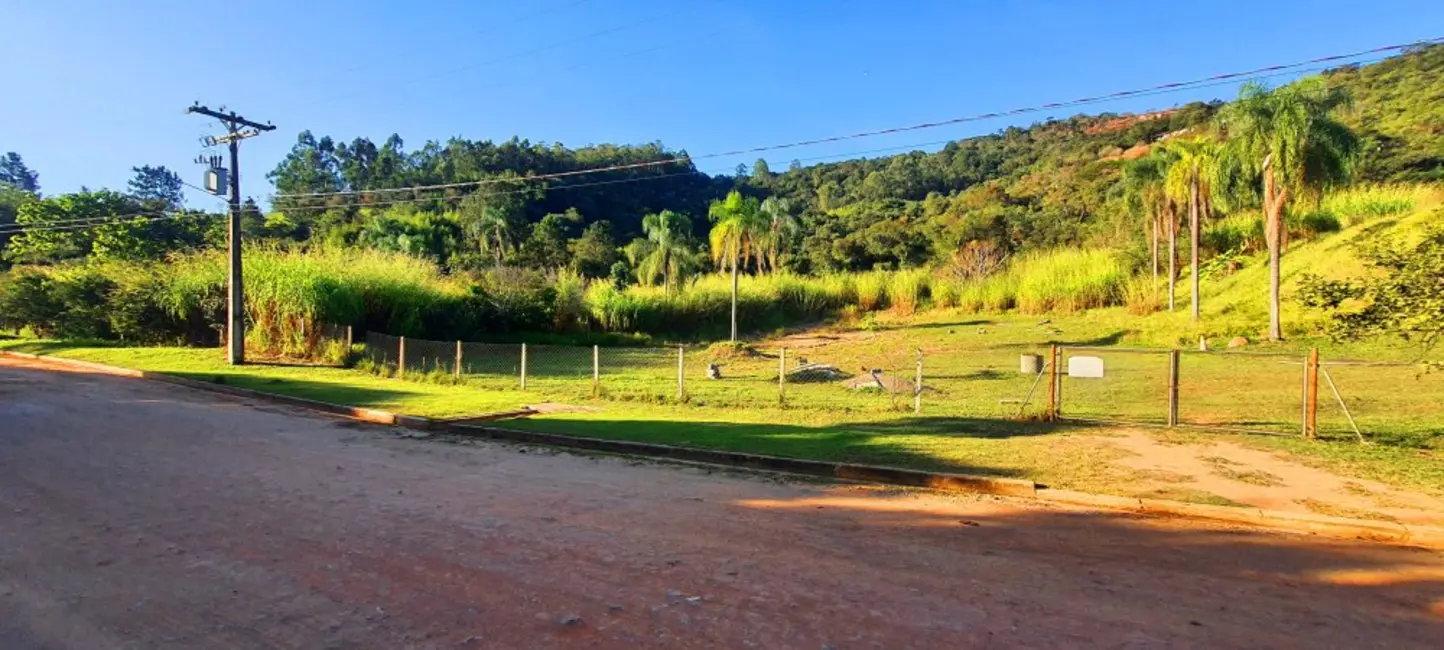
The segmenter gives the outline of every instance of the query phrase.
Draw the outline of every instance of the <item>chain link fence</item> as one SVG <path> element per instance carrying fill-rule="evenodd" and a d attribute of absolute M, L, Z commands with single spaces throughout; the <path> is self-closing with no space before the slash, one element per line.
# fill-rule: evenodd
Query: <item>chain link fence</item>
<path fill-rule="evenodd" d="M 868 414 L 980 419 L 1054 418 L 1284 435 L 1357 438 L 1402 443 L 1435 435 L 1421 416 L 1438 405 L 1417 396 L 1444 394 L 1444 376 L 1410 364 L 1312 361 L 1310 356 L 1234 351 L 1186 351 L 1108 347 L 1064 346 L 1042 350 L 1026 346 L 920 348 L 872 343 L 867 339 L 794 340 L 796 347 L 761 348 L 723 344 L 707 347 L 616 347 L 446 342 L 390 336 L 366 333 L 362 357 L 381 375 L 462 383 L 482 389 L 522 391 L 531 402 L 605 399 L 725 409 L 809 409 L 836 414 Z M 1350 391 L 1350 387 L 1399 386 L 1397 391 Z"/>

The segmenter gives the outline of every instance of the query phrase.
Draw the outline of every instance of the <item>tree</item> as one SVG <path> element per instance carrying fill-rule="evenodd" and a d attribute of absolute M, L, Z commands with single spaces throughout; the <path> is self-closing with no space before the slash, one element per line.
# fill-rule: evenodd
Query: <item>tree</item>
<path fill-rule="evenodd" d="M 667 210 L 657 213 L 648 214 L 643 217 L 642 228 L 648 239 L 653 245 L 638 266 L 639 277 L 645 276 L 649 281 L 659 275 L 662 277 L 664 290 L 670 292 L 673 278 L 680 276 L 690 255 L 688 234 L 691 230 L 691 222 L 687 215 Z"/>
<path fill-rule="evenodd" d="M 29 192 L 7 184 L 0 184 L 0 268 L 3 268 L 4 253 L 12 236 L 18 213 L 23 204 L 37 199 L 35 195 Z"/>
<path fill-rule="evenodd" d="M 1160 237 L 1165 209 L 1164 181 L 1174 155 L 1169 150 L 1156 148 L 1148 154 L 1125 164 L 1122 171 L 1122 179 L 1125 201 L 1131 212 L 1146 215 L 1151 246 L 1152 276 L 1156 286 L 1159 274 Z"/>
<path fill-rule="evenodd" d="M 84 257 L 91 254 L 97 231 L 103 231 L 103 227 L 65 228 L 65 224 L 83 223 L 97 225 L 114 224 L 119 216 L 132 215 L 140 210 L 133 198 L 114 192 L 104 190 L 96 192 L 85 191 L 29 201 L 20 206 L 16 219 L 17 224 L 28 228 L 10 240 L 6 256 L 13 261 L 34 262 L 48 262 L 71 258 Z M 125 221 L 127 226 L 140 226 L 146 221 Z"/>
<path fill-rule="evenodd" d="M 516 229 L 524 216 L 525 197 L 517 187 L 520 183 L 515 173 L 508 171 L 497 178 L 502 181 L 481 187 L 487 188 L 473 193 L 461 200 L 458 211 L 458 218 L 464 232 L 477 247 L 478 252 L 494 256 L 496 265 L 501 266 L 514 247 Z"/>
<path fill-rule="evenodd" d="M 129 194 L 142 204 L 147 210 L 168 211 L 179 208 L 183 202 L 183 182 L 179 175 L 163 166 L 154 167 L 147 165 L 131 169 L 136 175 L 128 182 Z"/>
<path fill-rule="evenodd" d="M 1175 205 L 1187 204 L 1189 212 L 1191 255 L 1190 259 L 1191 277 L 1191 319 L 1197 322 L 1200 318 L 1200 271 L 1199 248 L 1201 232 L 1200 223 L 1201 215 L 1206 214 L 1209 200 L 1211 181 L 1219 175 L 1218 166 L 1219 160 L 1217 143 L 1204 138 L 1196 138 L 1174 142 L 1171 147 L 1179 155 L 1169 168 L 1164 185 L 1169 198 Z"/>
<path fill-rule="evenodd" d="M 1258 83 L 1245 84 L 1235 102 L 1224 108 L 1219 125 L 1238 155 L 1230 158 L 1246 165 L 1244 171 L 1258 179 L 1261 184 L 1265 237 L 1269 250 L 1270 276 L 1270 310 L 1269 339 L 1275 341 L 1282 340 L 1280 309 L 1280 257 L 1286 242 L 1284 211 L 1290 199 L 1348 178 L 1358 147 L 1358 140 L 1351 131 L 1333 118 L 1331 112 L 1350 103 L 1348 95 L 1319 77 L 1310 77 L 1272 91 Z"/>
<path fill-rule="evenodd" d="M 592 223 L 585 229 L 581 237 L 571 242 L 570 247 L 573 269 L 580 275 L 590 278 L 607 278 L 618 259 L 617 247 L 612 234 L 611 222 L 603 220 Z"/>
<path fill-rule="evenodd" d="M 798 221 L 793 214 L 790 200 L 783 198 L 769 197 L 760 204 L 761 216 L 767 220 L 767 230 L 764 243 L 765 255 L 770 272 L 776 273 L 780 267 L 780 253 L 798 230 Z"/>
<path fill-rule="evenodd" d="M 0 184 L 10 185 L 26 192 L 34 194 L 39 192 L 38 174 L 27 167 L 18 153 L 9 152 L 0 157 Z"/>
<path fill-rule="evenodd" d="M 531 235 L 522 243 L 518 256 L 522 264 L 530 267 L 546 269 L 561 269 L 570 265 L 571 257 L 568 245 L 571 231 L 584 221 L 581 215 L 575 208 L 569 208 L 564 214 L 548 214 L 532 226 Z"/>
<path fill-rule="evenodd" d="M 739 275 L 740 266 L 752 259 L 760 260 L 762 255 L 761 245 L 766 237 L 767 222 L 761 216 L 757 200 L 751 197 L 744 197 L 736 190 L 728 193 L 725 199 L 711 202 L 708 215 L 714 224 L 709 234 L 710 251 L 715 264 L 731 266 L 731 340 L 735 342 L 738 337 L 738 324 L 737 320 Z"/>

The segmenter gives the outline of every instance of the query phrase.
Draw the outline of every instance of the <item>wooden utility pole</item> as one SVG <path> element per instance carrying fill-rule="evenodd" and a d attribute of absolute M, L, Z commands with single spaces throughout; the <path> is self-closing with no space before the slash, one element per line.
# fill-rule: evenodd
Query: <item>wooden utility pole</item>
<path fill-rule="evenodd" d="M 187 109 L 187 113 L 202 114 L 219 120 L 227 127 L 227 134 L 217 137 L 208 137 L 203 141 L 209 146 L 225 143 L 229 148 L 230 167 L 229 174 L 228 263 L 228 311 L 226 333 L 227 361 L 232 365 L 241 365 L 245 362 L 244 339 L 245 332 L 242 272 L 241 209 L 239 170 L 239 141 L 276 128 L 271 124 L 262 124 L 245 119 L 233 111 L 213 110 L 198 103 Z"/>

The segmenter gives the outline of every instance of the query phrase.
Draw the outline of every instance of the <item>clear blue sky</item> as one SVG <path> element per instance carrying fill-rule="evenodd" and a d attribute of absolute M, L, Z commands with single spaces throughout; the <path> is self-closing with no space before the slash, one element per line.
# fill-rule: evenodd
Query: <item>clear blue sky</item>
<path fill-rule="evenodd" d="M 512 136 L 570 145 L 658 142 L 696 154 L 765 145 L 1026 106 L 1444 35 L 1444 3 L 1437 0 L 1274 0 L 1270 2 L 974 2 L 962 0 L 577 0 L 413 2 L 238 0 L 229 3 L 159 0 L 0 0 L 0 89 L 0 151 L 17 150 L 39 174 L 44 193 L 123 186 L 135 164 L 165 165 L 198 184 L 198 137 L 218 130 L 204 118 L 182 114 L 193 101 L 229 107 L 280 128 L 243 144 L 243 193 L 261 198 L 273 191 L 264 177 L 305 129 L 344 140 L 401 133 L 409 148 L 450 137 L 503 140 Z M 772 165 L 994 132 L 1010 122 L 990 121 L 789 151 L 768 158 Z M 1139 111 L 1235 93 L 1232 85 L 1023 117 L 1019 124 L 1081 112 Z M 727 170 L 748 158 L 699 162 L 704 171 Z M 208 206 L 206 197 L 192 192 L 192 206 Z"/>

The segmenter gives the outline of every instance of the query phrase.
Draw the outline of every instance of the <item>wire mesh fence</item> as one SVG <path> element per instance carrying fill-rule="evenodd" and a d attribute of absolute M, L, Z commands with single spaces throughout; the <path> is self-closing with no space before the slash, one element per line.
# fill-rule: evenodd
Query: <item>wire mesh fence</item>
<path fill-rule="evenodd" d="M 1444 394 L 1444 374 L 1418 364 L 1345 361 L 1322 361 L 1319 365 L 1317 431 L 1320 438 L 1352 438 L 1404 446 L 1421 446 L 1438 434 L 1437 417 Z M 1381 386 L 1389 386 L 1390 390 L 1370 390 Z"/>
<path fill-rule="evenodd" d="M 404 338 L 367 332 L 362 356 L 385 375 L 463 382 L 482 389 L 522 391 L 530 401 L 607 400 L 670 403 L 721 409 L 810 409 L 838 415 L 863 414 L 988 419 L 1050 417 L 1291 435 L 1344 436 L 1402 443 L 1435 435 L 1421 416 L 1438 405 L 1418 396 L 1444 394 L 1444 374 L 1426 372 L 1416 365 L 1330 361 L 1315 364 L 1307 356 L 1248 352 L 1183 352 L 1174 350 L 1065 346 L 1052 350 L 1008 345 L 988 349 L 881 345 L 863 338 L 776 349 L 731 344 L 708 347 L 615 347 L 449 342 Z M 1396 391 L 1360 390 L 1379 385 L 1400 386 Z"/>

